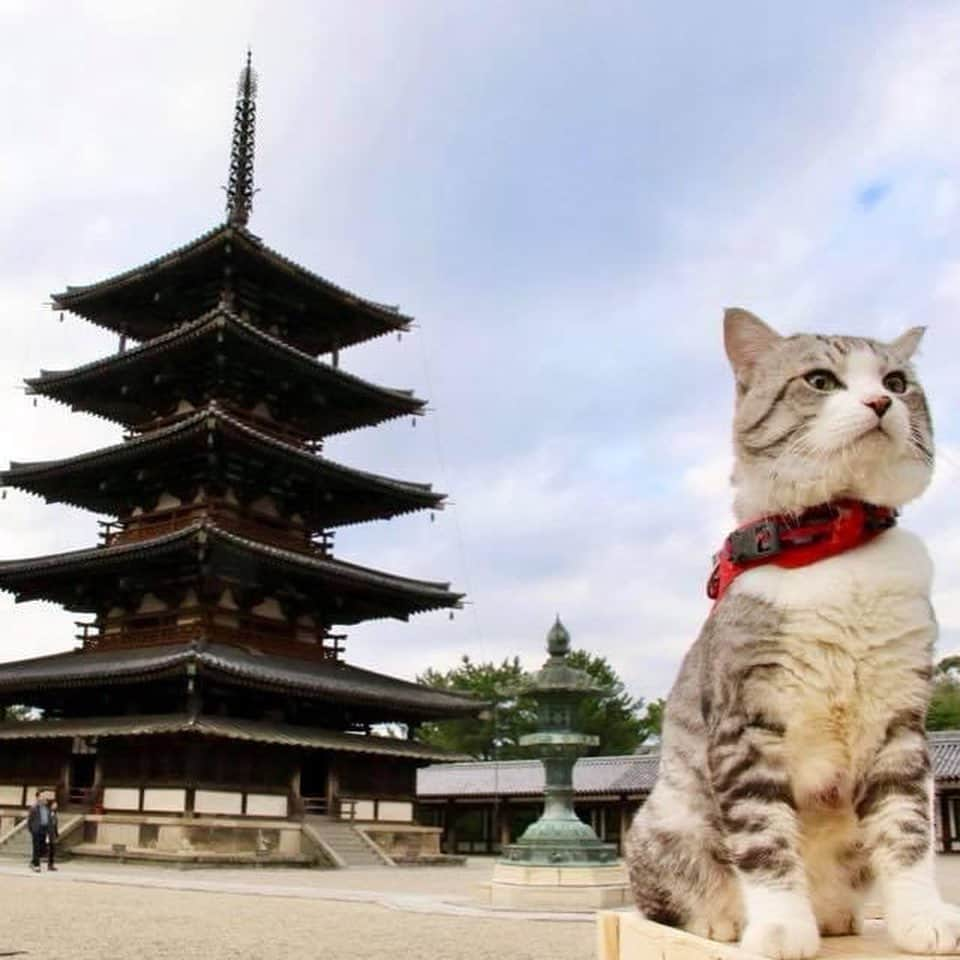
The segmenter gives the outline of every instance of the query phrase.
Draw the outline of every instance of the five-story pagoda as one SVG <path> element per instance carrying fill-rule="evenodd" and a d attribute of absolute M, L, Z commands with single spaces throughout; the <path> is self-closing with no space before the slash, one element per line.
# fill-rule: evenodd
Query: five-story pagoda
<path fill-rule="evenodd" d="M 49 785 L 91 813 L 88 840 L 104 845 L 112 813 L 140 829 L 123 835 L 128 846 L 159 844 L 148 815 L 296 818 L 312 810 L 336 815 L 347 806 L 365 819 L 405 819 L 414 793 L 414 768 L 437 755 L 417 742 L 369 734 L 382 721 L 408 724 L 476 712 L 474 701 L 346 665 L 339 630 L 362 621 L 457 607 L 462 597 L 446 584 L 412 579 L 338 560 L 331 554 L 334 528 L 442 506 L 443 497 L 428 486 L 367 473 L 329 461 L 321 453 L 324 437 L 423 412 L 424 402 L 409 392 L 376 386 L 339 369 L 340 350 L 409 325 L 400 312 L 349 293 L 273 251 L 247 228 L 252 202 L 256 79 L 248 58 L 238 91 L 225 223 L 171 253 L 114 277 L 54 295 L 54 305 L 119 334 L 118 353 L 68 371 L 45 371 L 28 382 L 28 390 L 116 422 L 127 429 L 122 443 L 63 460 L 12 464 L 1 483 L 116 518 L 102 523 L 101 542 L 92 549 L 0 563 L 0 587 L 23 601 L 44 598 L 85 616 L 77 651 L 0 665 L 0 705 L 23 704 L 42 711 L 42 719 L 0 723 L 0 807 L 16 808 L 35 785 Z"/>

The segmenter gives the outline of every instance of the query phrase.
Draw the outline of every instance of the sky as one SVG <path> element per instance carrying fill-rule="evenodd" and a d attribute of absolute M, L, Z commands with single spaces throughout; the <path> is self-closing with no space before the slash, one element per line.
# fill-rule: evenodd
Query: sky
<path fill-rule="evenodd" d="M 0 1 L 0 325 L 0 463 L 61 457 L 119 441 L 120 427 L 25 394 L 21 381 L 43 369 L 65 369 L 116 351 L 116 338 L 75 317 L 50 312 L 49 293 L 105 278 L 185 243 L 222 221 L 235 85 L 249 43 L 260 79 L 253 229 L 268 245 L 344 287 L 415 316 L 413 331 L 343 351 L 344 369 L 429 399 L 429 416 L 354 432 L 328 442 L 327 455 L 350 465 L 436 486 L 450 495 L 447 510 L 341 530 L 336 549 L 342 558 L 421 579 L 448 580 L 469 597 L 463 611 L 368 623 L 348 631 L 347 660 L 399 676 L 517 654 L 531 670 L 543 661 L 545 634 L 558 613 L 578 646 L 607 657 L 635 696 L 664 696 L 710 605 L 703 592 L 711 555 L 732 525 L 729 482 L 733 385 L 721 343 L 722 308 L 746 306 L 782 332 L 846 332 L 891 339 L 913 324 L 929 327 L 917 363 L 933 408 L 939 463 L 931 489 L 904 513 L 903 524 L 925 535 L 937 567 L 934 602 L 941 626 L 940 654 L 960 651 L 960 379 L 960 126 L 955 119 L 960 90 L 960 8 L 948 2 L 809 4 L 447 1 L 145 3 Z M 12 558 L 86 547 L 96 540 L 97 518 L 11 489 L 0 503 L 0 557 Z M 18 605 L 0 594 L 0 658 L 15 659 L 70 649 L 76 616 L 43 602 Z"/>

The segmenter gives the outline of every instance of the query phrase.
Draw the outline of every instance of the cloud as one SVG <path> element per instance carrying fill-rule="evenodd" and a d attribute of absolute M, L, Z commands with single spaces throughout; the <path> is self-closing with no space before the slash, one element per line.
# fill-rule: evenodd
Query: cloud
<path fill-rule="evenodd" d="M 433 483 L 454 500 L 447 511 L 339 531 L 338 549 L 346 558 L 467 589 L 471 604 L 451 621 L 443 613 L 351 629 L 347 649 L 353 662 L 405 676 L 470 655 L 540 662 L 546 630 L 559 610 L 577 643 L 607 655 L 638 694 L 662 695 L 710 605 L 702 593 L 710 558 L 731 523 L 727 485 L 732 386 L 720 339 L 720 310 L 739 302 L 784 331 L 811 329 L 895 335 L 916 322 L 930 325 L 920 362 L 944 453 L 934 488 L 904 519 L 926 534 L 939 569 L 936 600 L 946 630 L 960 632 L 960 529 L 955 529 L 950 457 L 960 462 L 955 366 L 960 253 L 954 169 L 960 136 L 953 119 L 958 11 L 935 3 L 852 12 L 817 2 L 787 16 L 766 4 L 683 13 L 614 3 L 590 9 L 530 4 L 168 4 L 145 11 L 103 1 L 71 7 L 3 3 L 0 9 L 8 53 L 0 63 L 0 84 L 13 91 L 0 151 L 0 298 L 6 346 L 0 354 L 0 426 L 5 456 L 19 461 L 61 456 L 118 440 L 118 428 L 43 400 L 35 409 L 15 384 L 41 367 L 69 367 L 116 349 L 116 339 L 68 315 L 63 323 L 41 305 L 51 291 L 117 272 L 190 240 L 221 217 L 235 77 L 249 40 L 261 75 L 254 230 L 273 246 L 340 284 L 416 314 L 416 331 L 343 352 L 346 369 L 427 396 L 432 414 L 333 439 L 326 449 L 344 463 Z M 0 504 L 0 551 L 6 557 L 93 543 L 96 518 L 13 493 Z M 6 598 L 0 612 L 10 658 L 69 647 L 73 616 L 38 603 L 15 608 Z"/>

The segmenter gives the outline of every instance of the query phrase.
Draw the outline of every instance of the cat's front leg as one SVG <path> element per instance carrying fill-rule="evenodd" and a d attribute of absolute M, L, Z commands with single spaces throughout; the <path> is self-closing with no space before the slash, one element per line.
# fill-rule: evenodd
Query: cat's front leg
<path fill-rule="evenodd" d="M 883 901 L 888 931 L 899 948 L 910 953 L 943 954 L 960 952 L 960 910 L 942 900 L 935 883 L 932 819 L 932 779 L 926 740 L 918 722 L 909 728 L 893 726 L 859 792 L 857 810 Z"/>
<path fill-rule="evenodd" d="M 808 896 L 806 878 L 799 850 L 799 824 L 790 782 L 782 757 L 782 730 L 752 726 L 743 718 L 729 717 L 715 729 L 710 748 L 710 769 L 728 851 L 741 886 L 746 923 L 741 943 L 745 950 L 780 960 L 802 960 L 817 955 L 820 943 L 818 924 Z"/>

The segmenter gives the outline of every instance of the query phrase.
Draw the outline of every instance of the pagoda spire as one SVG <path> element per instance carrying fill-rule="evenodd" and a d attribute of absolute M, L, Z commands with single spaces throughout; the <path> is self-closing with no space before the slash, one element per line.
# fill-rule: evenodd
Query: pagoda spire
<path fill-rule="evenodd" d="M 247 225 L 252 208 L 254 190 L 253 179 L 257 82 L 257 75 L 251 64 L 251 52 L 248 47 L 246 63 L 240 74 L 238 81 L 226 206 L 227 221 L 230 225 L 243 227 Z"/>

